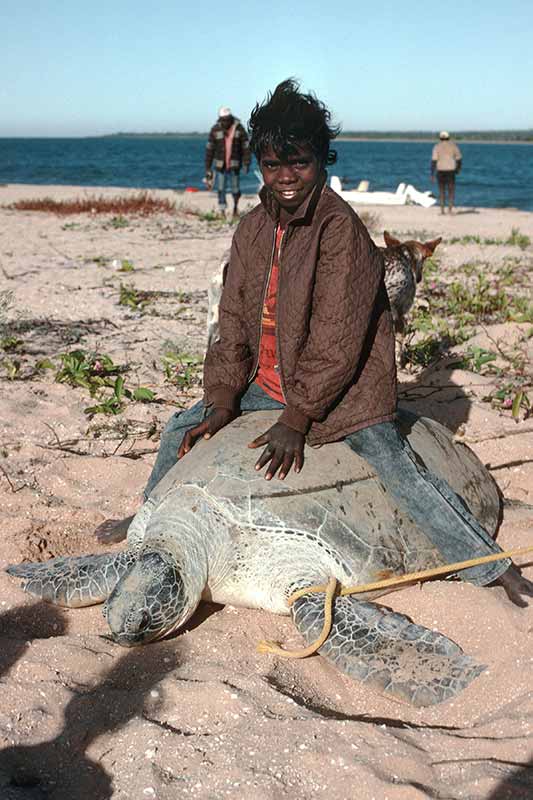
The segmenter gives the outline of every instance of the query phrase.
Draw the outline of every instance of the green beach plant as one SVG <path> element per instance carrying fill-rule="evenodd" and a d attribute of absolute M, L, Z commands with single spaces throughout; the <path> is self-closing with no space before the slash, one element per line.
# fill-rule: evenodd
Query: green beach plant
<path fill-rule="evenodd" d="M 531 242 L 530 238 L 526 235 L 521 233 L 518 228 L 512 228 L 510 237 L 506 240 L 506 244 L 519 246 L 523 251 L 530 246 Z"/>
<path fill-rule="evenodd" d="M 93 263 L 99 266 L 107 266 L 110 260 L 108 257 L 101 255 L 93 257 L 87 257 L 83 260 L 87 263 Z"/>
<path fill-rule="evenodd" d="M 150 301 L 150 293 L 136 289 L 133 284 L 125 284 L 121 283 L 119 289 L 119 300 L 117 304 L 127 306 L 135 310 L 142 310 Z"/>
<path fill-rule="evenodd" d="M 19 359 L 4 358 L 0 363 L 5 371 L 5 376 L 7 380 L 12 381 L 16 380 L 20 377 L 21 369 L 21 363 Z"/>
<path fill-rule="evenodd" d="M 8 335 L 0 336 L 0 348 L 6 352 L 13 352 L 21 349 L 23 344 L 23 340 L 15 336 L 7 334 Z"/>
<path fill-rule="evenodd" d="M 97 403 L 84 409 L 84 413 L 90 418 L 97 414 L 118 415 L 124 408 L 126 400 L 147 403 L 156 401 L 156 393 L 146 387 L 141 387 L 131 390 L 125 386 L 124 376 L 118 375 L 112 386 L 113 392 L 109 395 L 99 391 L 97 398 Z"/>
<path fill-rule="evenodd" d="M 56 382 L 87 388 L 92 396 L 102 387 L 113 385 L 116 375 L 127 370 L 129 368 L 114 364 L 111 358 L 105 354 L 89 353 L 83 350 L 75 350 L 59 354 L 61 365 L 55 376 Z"/>
<path fill-rule="evenodd" d="M 456 364 L 461 368 L 470 371 L 481 374 L 486 371 L 485 368 L 488 364 L 492 364 L 497 358 L 498 355 L 481 347 L 473 346 L 467 350 L 462 358 Z"/>
<path fill-rule="evenodd" d="M 425 368 L 433 364 L 450 351 L 451 347 L 458 343 L 456 335 L 449 329 L 438 331 L 435 330 L 431 333 L 415 340 L 413 338 L 407 339 L 404 348 L 404 356 L 406 363 Z"/>
<path fill-rule="evenodd" d="M 73 386 L 87 389 L 91 397 L 95 398 L 97 402 L 84 410 L 89 417 L 99 413 L 115 415 L 120 413 L 123 409 L 126 401 L 144 403 L 157 401 L 156 393 L 147 387 L 139 386 L 133 389 L 126 386 L 124 374 L 130 369 L 129 365 L 116 365 L 108 355 L 99 353 L 89 353 L 83 350 L 76 350 L 60 354 L 61 368 L 56 372 L 55 381 Z M 47 368 L 54 365 L 49 363 L 42 367 Z M 109 395 L 108 389 L 112 390 Z"/>
<path fill-rule="evenodd" d="M 198 218 L 203 221 L 208 222 L 222 222 L 220 221 L 226 222 L 226 217 L 219 212 L 213 211 L 209 211 L 205 212 L 198 212 Z"/>
<path fill-rule="evenodd" d="M 112 217 L 108 224 L 114 228 L 122 228 L 126 227 L 130 224 L 126 218 L 122 215 L 118 215 L 113 217 Z"/>
<path fill-rule="evenodd" d="M 448 244 L 462 244 L 460 245 L 474 244 L 494 246 L 503 245 L 517 246 L 524 250 L 531 245 L 531 239 L 526 235 L 521 233 L 518 228 L 512 228 L 510 236 L 506 239 L 486 237 L 481 237 L 480 235 L 468 234 L 458 237 L 452 237 L 446 240 Z"/>
<path fill-rule="evenodd" d="M 492 392 L 482 398 L 484 402 L 490 403 L 493 408 L 511 410 L 511 415 L 516 422 L 520 421 L 521 413 L 523 421 L 532 415 L 533 410 L 532 405 L 526 390 L 527 386 L 531 387 L 531 382 L 520 378 L 516 378 L 501 385 Z"/>
<path fill-rule="evenodd" d="M 114 381 L 112 394 L 108 396 L 103 395 L 100 392 L 95 404 L 84 409 L 84 413 L 90 418 L 99 413 L 111 415 L 117 415 L 123 410 L 124 404 L 123 400 L 124 396 L 124 380 L 122 376 L 118 376 Z"/>
<path fill-rule="evenodd" d="M 201 371 L 203 360 L 198 356 L 183 352 L 176 348 L 169 342 L 167 342 L 162 361 L 163 369 L 166 382 L 171 384 L 180 390 L 186 392 L 201 384 Z"/>

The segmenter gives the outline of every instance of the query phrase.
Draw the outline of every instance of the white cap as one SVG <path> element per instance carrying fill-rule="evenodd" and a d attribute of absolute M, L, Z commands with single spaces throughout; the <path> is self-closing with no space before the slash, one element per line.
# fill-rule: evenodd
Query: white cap
<path fill-rule="evenodd" d="M 227 117 L 232 115 L 231 109 L 228 107 L 223 106 L 219 108 L 218 114 L 219 118 L 222 117 Z"/>
<path fill-rule="evenodd" d="M 446 140 L 450 138 L 450 134 L 446 131 L 441 131 L 439 135 L 439 138 L 442 140 Z"/>

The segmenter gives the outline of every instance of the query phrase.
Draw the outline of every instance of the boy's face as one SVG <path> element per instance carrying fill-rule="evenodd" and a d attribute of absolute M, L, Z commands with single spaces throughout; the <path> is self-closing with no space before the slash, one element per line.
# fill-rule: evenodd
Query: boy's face
<path fill-rule="evenodd" d="M 279 156 L 270 147 L 263 151 L 260 160 L 260 166 L 265 186 L 271 190 L 274 197 L 283 209 L 289 212 L 294 212 L 312 191 L 316 184 L 321 171 L 319 163 L 315 155 L 309 146 L 295 146 L 294 152 L 285 156 Z"/>

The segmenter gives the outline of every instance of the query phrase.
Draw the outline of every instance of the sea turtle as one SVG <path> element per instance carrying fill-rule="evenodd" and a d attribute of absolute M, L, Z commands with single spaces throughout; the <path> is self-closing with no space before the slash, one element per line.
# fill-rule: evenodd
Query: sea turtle
<path fill-rule="evenodd" d="M 443 559 L 422 532 L 397 509 L 370 468 L 343 443 L 307 449 L 305 466 L 299 475 L 291 472 L 285 481 L 267 481 L 253 468 L 257 455 L 245 445 L 275 421 L 276 412 L 259 412 L 243 415 L 209 441 L 202 441 L 167 473 L 135 517 L 128 531 L 128 549 L 123 552 L 53 559 L 45 563 L 9 566 L 8 573 L 24 579 L 24 589 L 48 601 L 71 607 L 105 602 L 104 613 L 116 642 L 129 647 L 162 638 L 181 627 L 194 612 L 202 597 L 220 603 L 259 608 L 281 614 L 291 613 L 296 627 L 307 642 L 315 641 L 322 628 L 324 594 L 305 594 L 288 610 L 287 599 L 294 591 L 335 577 L 346 586 L 439 565 Z M 337 597 L 331 634 L 319 652 L 349 675 L 421 707 L 452 698 L 484 669 L 445 636 L 413 623 L 404 616 L 370 602 L 367 595 Z M 462 445 L 454 443 L 450 432 L 438 423 L 403 412 L 399 421 L 417 456 L 430 469 L 447 479 L 489 531 L 495 532 L 500 500 L 494 483 L 474 454 Z"/>

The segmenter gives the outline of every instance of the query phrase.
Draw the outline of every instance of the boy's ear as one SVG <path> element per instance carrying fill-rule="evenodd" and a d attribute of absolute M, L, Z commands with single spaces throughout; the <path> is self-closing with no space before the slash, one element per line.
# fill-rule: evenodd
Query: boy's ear
<path fill-rule="evenodd" d="M 386 246 L 391 247 L 397 246 L 401 244 L 401 241 L 391 235 L 388 231 L 384 231 L 384 239 Z"/>

